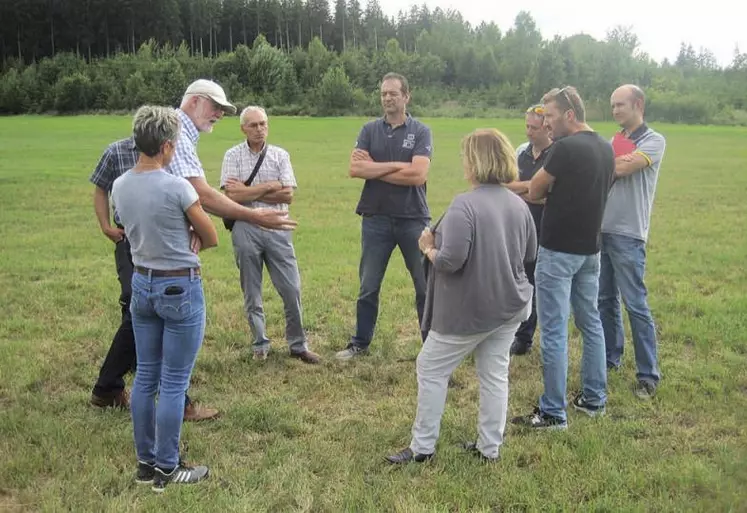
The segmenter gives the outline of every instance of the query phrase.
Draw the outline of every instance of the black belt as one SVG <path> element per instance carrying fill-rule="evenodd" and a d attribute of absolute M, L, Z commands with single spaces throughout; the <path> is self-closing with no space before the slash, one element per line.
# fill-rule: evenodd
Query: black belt
<path fill-rule="evenodd" d="M 153 276 L 158 277 L 178 277 L 195 275 L 200 276 L 200 268 L 169 270 L 159 270 L 151 269 L 139 266 L 135 266 L 135 271 L 140 274 Z"/>

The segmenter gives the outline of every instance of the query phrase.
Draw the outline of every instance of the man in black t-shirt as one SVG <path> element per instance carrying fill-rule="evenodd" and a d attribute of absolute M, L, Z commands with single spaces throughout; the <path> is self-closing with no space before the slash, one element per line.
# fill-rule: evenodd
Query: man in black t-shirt
<path fill-rule="evenodd" d="M 583 337 L 582 376 L 582 389 L 572 401 L 573 407 L 591 416 L 603 415 L 606 402 L 606 353 L 604 335 L 597 305 L 600 265 L 600 230 L 607 197 L 614 174 L 614 154 L 610 143 L 593 131 L 585 122 L 585 111 L 582 99 L 573 87 L 551 90 L 543 98 L 545 122 L 549 127 L 554 141 L 543 167 L 531 179 L 528 198 L 536 200 L 546 197 L 539 239 L 540 245 L 535 274 L 538 313 L 541 335 L 544 392 L 535 411 L 513 421 L 537 429 L 567 429 L 566 394 L 568 362 L 568 321 L 572 308 L 575 323 Z"/>

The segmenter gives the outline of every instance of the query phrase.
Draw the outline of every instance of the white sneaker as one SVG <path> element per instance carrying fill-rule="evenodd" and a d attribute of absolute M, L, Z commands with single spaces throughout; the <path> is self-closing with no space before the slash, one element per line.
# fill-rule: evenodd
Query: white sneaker
<path fill-rule="evenodd" d="M 336 353 L 335 357 L 339 360 L 346 361 L 351 359 L 368 353 L 368 349 L 364 349 L 353 345 L 350 345 L 345 349 Z"/>

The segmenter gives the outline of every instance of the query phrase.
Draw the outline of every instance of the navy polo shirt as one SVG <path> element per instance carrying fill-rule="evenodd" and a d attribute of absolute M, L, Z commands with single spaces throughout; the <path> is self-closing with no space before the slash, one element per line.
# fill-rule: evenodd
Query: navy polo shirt
<path fill-rule="evenodd" d="M 403 125 L 393 127 L 382 118 L 366 123 L 361 130 L 354 148 L 367 151 L 374 162 L 412 162 L 414 156 L 424 156 L 430 158 L 432 154 L 432 136 L 429 127 L 408 115 Z M 365 180 L 365 183 L 355 212 L 360 215 L 388 215 L 394 217 L 431 219 L 426 199 L 426 186 L 408 186 L 391 184 L 378 179 Z"/>
<path fill-rule="evenodd" d="M 525 143 L 518 148 L 517 157 L 517 161 L 519 172 L 519 181 L 530 181 L 539 169 L 543 167 L 550 148 L 550 146 L 541 151 L 537 159 L 534 158 L 532 145 L 529 143 Z M 538 234 L 540 229 L 542 217 L 544 209 L 544 205 L 540 204 L 527 203 L 535 224 Z"/>

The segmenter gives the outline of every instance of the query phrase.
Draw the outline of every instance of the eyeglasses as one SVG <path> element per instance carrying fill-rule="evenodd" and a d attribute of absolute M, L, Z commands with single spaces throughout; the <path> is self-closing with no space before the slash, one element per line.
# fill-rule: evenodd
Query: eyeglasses
<path fill-rule="evenodd" d="M 535 105 L 527 109 L 526 114 L 535 114 L 540 116 L 544 116 L 545 110 L 543 106 L 541 105 Z"/>
<path fill-rule="evenodd" d="M 267 122 L 268 121 L 264 120 L 263 121 L 247 123 L 244 124 L 244 126 L 252 129 L 263 128 L 267 126 Z"/>

